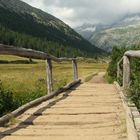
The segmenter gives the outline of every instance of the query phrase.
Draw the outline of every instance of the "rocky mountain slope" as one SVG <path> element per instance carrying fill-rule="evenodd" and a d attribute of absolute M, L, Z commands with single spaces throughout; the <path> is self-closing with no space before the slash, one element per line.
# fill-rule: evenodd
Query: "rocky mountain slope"
<path fill-rule="evenodd" d="M 90 39 L 91 35 L 93 35 L 93 34 L 96 30 L 96 25 L 88 24 L 84 24 L 81 26 L 74 29 L 86 39 Z"/>
<path fill-rule="evenodd" d="M 125 16 L 121 19 L 116 22 L 116 23 L 109 25 L 100 25 L 100 29 L 98 24 L 94 27 L 97 29 L 93 32 L 91 33 L 90 31 L 90 34 L 92 34 L 88 39 L 91 43 L 102 49 L 107 51 L 110 52 L 114 46 L 121 47 L 130 47 L 134 45 L 140 44 L 140 14 L 136 13 L 137 14 L 129 14 Z M 86 38 L 86 36 L 80 32 L 82 36 Z"/>

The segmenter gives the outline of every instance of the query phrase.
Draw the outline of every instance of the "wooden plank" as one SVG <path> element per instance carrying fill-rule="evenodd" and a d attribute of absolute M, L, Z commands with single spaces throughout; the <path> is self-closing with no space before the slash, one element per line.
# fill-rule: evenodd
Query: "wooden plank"
<path fill-rule="evenodd" d="M 135 126 L 134 120 L 134 116 L 132 114 L 130 107 L 128 105 L 127 99 L 124 94 L 120 86 L 117 82 L 114 82 L 115 85 L 117 90 L 118 90 L 118 92 L 120 95 L 123 105 L 126 115 L 127 129 L 128 140 L 139 140 L 138 133 Z"/>
<path fill-rule="evenodd" d="M 20 124 L 16 123 L 18 124 L 9 130 L 11 131 L 2 130 L 1 137 L 3 139 L 40 139 L 42 140 L 42 136 L 44 136 L 44 140 L 48 139 L 55 140 L 79 140 L 79 136 L 81 140 L 119 140 L 117 139 L 125 140 L 127 139 L 125 130 L 126 126 L 124 122 L 125 117 L 123 109 L 121 106 L 121 102 L 119 97 L 113 85 L 105 83 L 85 83 L 79 86 L 81 92 L 86 96 L 89 92 L 89 87 L 86 86 L 89 85 L 92 90 L 91 94 L 92 94 L 93 98 L 88 97 L 85 99 L 85 97 L 80 97 L 80 103 L 79 101 L 79 97 L 72 98 L 68 95 L 72 95 L 77 96 L 77 90 L 72 93 L 67 92 L 50 102 L 43 103 L 36 107 L 32 108 L 25 113 L 17 119 L 17 122 L 20 122 Z M 109 96 L 104 96 L 105 92 L 108 94 L 113 94 L 112 98 L 108 97 Z M 95 94 L 102 96 L 100 99 Z M 83 86 L 86 87 L 84 93 L 83 90 Z M 114 105 L 116 99 L 119 101 Z M 110 104 L 106 104 L 105 101 L 110 102 Z M 99 104 L 95 101 L 100 100 Z M 78 100 L 75 102 L 75 98 Z M 90 107 L 87 106 L 89 103 Z M 67 106 L 65 109 L 65 104 Z M 92 89 L 91 87 L 92 84 Z"/>
<path fill-rule="evenodd" d="M 70 83 L 64 87 L 60 89 L 59 90 L 54 92 L 50 94 L 39 98 L 24 105 L 20 107 L 16 110 L 0 118 L 0 126 L 2 126 L 6 123 L 8 123 L 10 119 L 14 118 L 22 114 L 29 109 L 37 105 L 38 105 L 43 102 L 53 98 L 56 96 L 60 95 L 59 94 L 64 92 L 77 85 L 78 83 L 79 85 L 81 81 L 80 79 L 75 81 L 74 81 Z"/>
<path fill-rule="evenodd" d="M 120 74 L 121 68 L 120 70 L 120 65 L 121 64 L 117 63 L 117 78 L 121 77 L 120 76 Z"/>
<path fill-rule="evenodd" d="M 130 81 L 130 62 L 128 57 L 126 56 L 124 56 L 123 59 L 123 88 L 126 89 L 129 87 Z"/>
<path fill-rule="evenodd" d="M 73 73 L 74 77 L 73 76 L 74 80 L 77 80 L 78 78 L 78 74 L 77 61 L 76 60 L 72 60 L 73 67 L 73 71 L 74 75 Z"/>
<path fill-rule="evenodd" d="M 30 49 L 28 49 L 17 47 L 19 48 L 12 46 L 0 44 L 0 54 L 7 55 L 15 55 L 17 56 L 30 58 L 39 59 L 46 60 L 46 58 L 51 58 L 57 61 L 57 57 L 56 59 L 55 57 L 43 52 Z"/>
<path fill-rule="evenodd" d="M 71 61 L 76 59 L 74 58 L 58 58 L 54 56 L 43 52 L 30 49 L 20 48 L 22 47 L 17 47 L 6 45 L 0 44 L 0 54 L 3 55 L 15 55 L 17 56 L 30 58 L 37 59 L 46 60 L 48 58 L 53 60 L 54 61 L 58 62 L 67 61 Z"/>
<path fill-rule="evenodd" d="M 62 57 L 64 58 L 59 58 L 59 60 L 60 62 L 65 61 L 70 61 L 77 60 L 77 58 L 68 58 Z"/>
<path fill-rule="evenodd" d="M 132 50 L 125 52 L 125 54 L 123 55 L 130 57 L 140 58 L 140 50 L 135 50 L 137 51 Z"/>
<path fill-rule="evenodd" d="M 119 78 L 121 73 L 120 64 L 122 63 L 123 59 L 123 57 L 122 57 L 117 64 L 117 78 Z"/>
<path fill-rule="evenodd" d="M 51 94 L 53 90 L 53 85 L 52 72 L 52 64 L 51 59 L 47 59 L 46 63 L 47 67 L 46 69 L 47 73 L 47 83 L 48 87 L 47 85 L 48 89 L 48 94 Z"/>

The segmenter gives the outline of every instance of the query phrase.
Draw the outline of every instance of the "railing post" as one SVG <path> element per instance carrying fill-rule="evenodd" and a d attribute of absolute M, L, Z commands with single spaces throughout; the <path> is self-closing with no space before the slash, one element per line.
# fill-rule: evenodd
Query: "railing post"
<path fill-rule="evenodd" d="M 123 57 L 118 61 L 117 66 L 117 78 L 119 78 L 121 73 L 121 70 L 120 65 L 123 61 Z"/>
<path fill-rule="evenodd" d="M 52 74 L 52 64 L 51 59 L 47 59 L 46 62 L 46 66 L 47 78 L 47 82 L 48 94 L 52 93 L 53 89 L 53 85 Z"/>
<path fill-rule="evenodd" d="M 120 63 L 118 61 L 117 66 L 117 80 L 120 76 Z"/>
<path fill-rule="evenodd" d="M 73 67 L 73 75 L 74 81 L 78 80 L 78 71 L 77 62 L 74 58 L 72 61 Z"/>
<path fill-rule="evenodd" d="M 125 91 L 129 86 L 130 82 L 130 62 L 128 57 L 127 56 L 123 56 L 123 87 Z"/>

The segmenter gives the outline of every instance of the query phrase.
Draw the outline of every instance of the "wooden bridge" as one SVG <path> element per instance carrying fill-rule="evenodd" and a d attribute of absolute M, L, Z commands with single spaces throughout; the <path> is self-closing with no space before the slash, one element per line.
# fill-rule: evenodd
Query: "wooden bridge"
<path fill-rule="evenodd" d="M 127 120 L 127 116 L 130 116 L 124 97 L 114 84 L 109 84 L 105 82 L 103 77 L 105 73 L 100 73 L 94 77 L 91 81 L 85 83 L 78 79 L 78 72 L 76 60 L 75 58 L 68 59 L 66 58 L 57 58 L 48 54 L 36 51 L 24 49 L 19 49 L 3 45 L 0 45 L 0 54 L 8 54 L 17 55 L 23 57 L 34 58 L 46 60 L 47 64 L 47 71 L 48 95 L 44 96 L 21 107 L 15 111 L 11 113 L 0 118 L 0 124 L 1 126 L 7 122 L 14 117 L 16 117 L 16 123 L 8 127 L 0 127 L 0 139 L 7 140 L 45 140 L 49 139 L 54 140 L 114 140 L 136 140 L 138 137 L 135 127 L 131 126 L 130 131 L 127 130 L 127 126 L 126 122 L 129 123 Z M 57 91 L 53 92 L 52 73 L 52 67 L 51 60 L 59 62 L 64 60 L 73 62 L 74 81 L 66 86 Z M 124 74 L 124 87 L 128 86 L 129 83 L 127 74 Z M 126 64 L 126 54 L 124 60 L 124 69 L 129 73 L 128 66 L 128 60 Z M 120 74 L 120 61 L 118 64 L 118 77 Z M 132 132 L 132 135 L 127 133 Z"/>

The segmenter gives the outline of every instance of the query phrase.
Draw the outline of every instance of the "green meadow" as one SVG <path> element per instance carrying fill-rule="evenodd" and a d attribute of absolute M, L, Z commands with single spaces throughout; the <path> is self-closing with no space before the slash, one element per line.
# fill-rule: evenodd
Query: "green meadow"
<path fill-rule="evenodd" d="M 0 62 L 4 62 L 0 64 L 0 80 L 4 88 L 12 93 L 14 99 L 13 99 L 16 103 L 14 109 L 20 106 L 21 105 L 26 103 L 39 97 L 47 94 L 47 84 L 46 80 L 47 76 L 46 71 L 46 65 L 45 61 L 39 60 L 33 60 L 33 63 L 27 64 L 29 63 L 24 63 L 29 61 L 29 59 L 25 58 L 16 57 L 14 56 L 0 55 Z M 73 80 L 73 73 L 72 64 L 71 62 L 67 62 L 57 63 L 53 62 L 53 76 L 54 90 L 56 90 L 65 85 Z M 78 61 L 78 68 L 79 78 L 84 79 L 85 77 L 101 71 L 105 71 L 108 65 L 107 63 L 96 63 L 93 61 L 82 60 Z"/>

